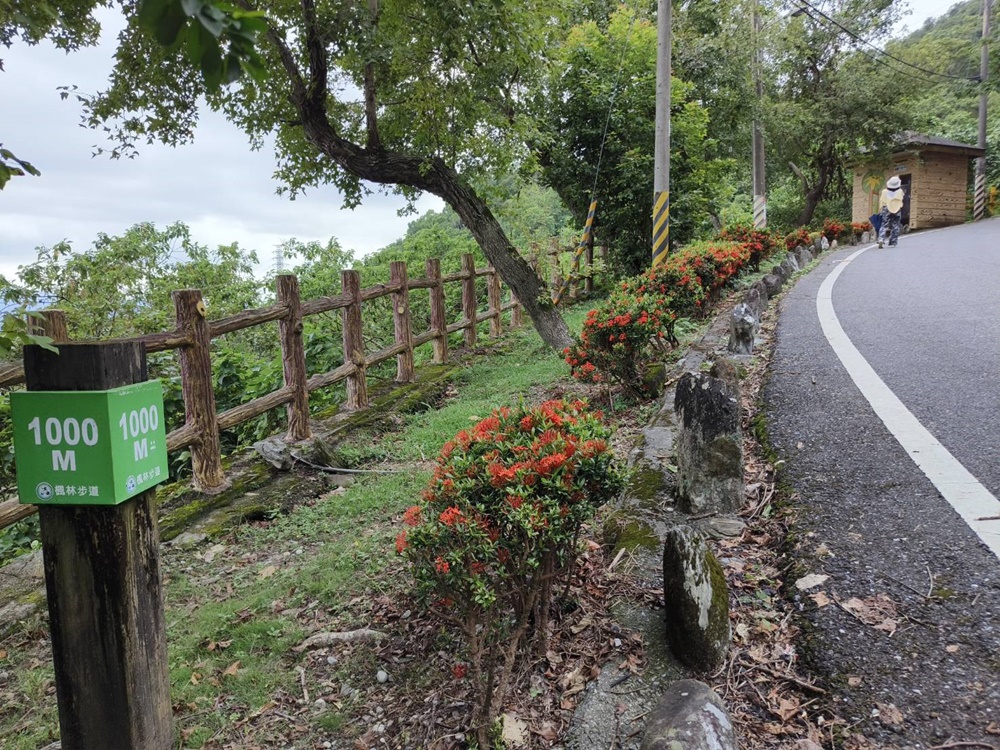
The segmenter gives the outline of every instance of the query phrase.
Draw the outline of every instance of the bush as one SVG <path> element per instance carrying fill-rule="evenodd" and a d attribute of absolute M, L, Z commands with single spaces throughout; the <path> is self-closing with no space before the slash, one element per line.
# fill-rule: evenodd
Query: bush
<path fill-rule="evenodd" d="M 825 218 L 823 224 L 821 231 L 828 241 L 838 240 L 846 234 L 848 226 L 844 223 L 830 218 Z"/>
<path fill-rule="evenodd" d="M 578 344 L 563 351 L 574 377 L 584 382 L 598 383 L 610 380 L 622 385 L 635 397 L 647 397 L 644 383 L 643 370 L 653 354 L 662 352 L 665 341 L 671 339 L 675 313 L 661 304 L 657 296 L 643 291 L 634 292 L 622 290 L 615 293 L 587 315 Z"/>
<path fill-rule="evenodd" d="M 607 444 L 611 432 L 585 402 L 549 401 L 537 407 L 502 408 L 444 445 L 431 481 L 420 502 L 406 511 L 395 548 L 410 561 L 420 595 L 430 608 L 460 626 L 466 639 L 469 671 L 478 700 L 473 725 L 482 748 L 494 716 L 493 705 L 502 706 L 521 645 L 533 638 L 545 640 L 553 588 L 558 576 L 566 576 L 575 556 L 580 527 L 623 488 L 623 476 Z"/>
<path fill-rule="evenodd" d="M 771 256 L 780 246 L 780 241 L 776 235 L 766 230 L 759 230 L 750 225 L 744 224 L 737 224 L 728 227 L 720 232 L 718 239 L 725 242 L 736 242 L 747 246 L 750 254 L 748 265 L 754 271 L 758 270 L 761 262 Z"/>
<path fill-rule="evenodd" d="M 784 239 L 786 250 L 791 251 L 800 246 L 808 248 L 812 248 L 812 236 L 806 227 L 801 227 L 788 234 Z"/>

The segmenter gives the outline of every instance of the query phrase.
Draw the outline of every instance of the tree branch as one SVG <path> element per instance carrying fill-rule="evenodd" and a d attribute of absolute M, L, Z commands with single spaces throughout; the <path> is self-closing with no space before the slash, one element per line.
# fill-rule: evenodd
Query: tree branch
<path fill-rule="evenodd" d="M 328 63 L 326 53 L 317 20 L 314 0 L 302 0 L 302 4 L 305 26 L 305 43 L 308 56 L 310 72 L 310 78 L 306 102 L 307 107 L 311 110 L 322 114 L 325 120 L 325 106 L 327 94 Z"/>
<path fill-rule="evenodd" d="M 804 192 L 807 193 L 809 192 L 811 188 L 805 175 L 800 168 L 797 167 L 793 162 L 789 162 L 789 167 L 797 177 L 801 180 L 803 187 Z"/>
<path fill-rule="evenodd" d="M 367 137 L 366 145 L 369 150 L 377 151 L 382 149 L 378 128 L 376 97 L 375 64 L 371 60 L 365 64 L 364 77 L 364 95 Z M 369 0 L 368 4 L 371 17 L 371 31 L 373 38 L 378 24 L 378 0 Z"/>

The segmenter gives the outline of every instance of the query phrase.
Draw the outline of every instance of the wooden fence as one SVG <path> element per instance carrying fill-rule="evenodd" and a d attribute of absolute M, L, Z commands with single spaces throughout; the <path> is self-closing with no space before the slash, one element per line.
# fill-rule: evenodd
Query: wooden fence
<path fill-rule="evenodd" d="M 429 343 L 433 345 L 433 362 L 444 363 L 448 356 L 448 335 L 462 331 L 466 348 L 476 347 L 478 324 L 489 320 L 490 337 L 500 336 L 503 330 L 502 313 L 511 311 L 511 327 L 522 326 L 522 309 L 515 297 L 503 304 L 500 278 L 494 268 L 476 269 L 473 255 L 463 255 L 461 271 L 442 276 L 439 259 L 427 259 L 424 278 L 410 278 L 406 262 L 391 262 L 389 283 L 361 289 L 359 272 L 343 270 L 341 294 L 307 301 L 300 300 L 298 278 L 289 274 L 276 277 L 276 304 L 244 312 L 209 322 L 200 290 L 180 290 L 172 293 L 177 321 L 175 330 L 121 340 L 145 343 L 148 353 L 178 349 L 186 423 L 167 434 L 167 451 L 191 449 L 194 484 L 205 493 L 221 492 L 229 486 L 222 464 L 219 433 L 283 405 L 287 407 L 287 440 L 296 441 L 310 438 L 309 393 L 345 380 L 347 412 L 368 407 L 367 368 L 396 357 L 396 382 L 411 382 L 414 376 L 414 349 Z M 217 414 L 212 374 L 211 339 L 272 321 L 278 321 L 285 384 L 280 389 Z M 336 310 L 341 310 L 344 363 L 330 372 L 308 376 L 303 341 L 303 318 Z M 362 331 L 363 303 L 383 297 L 391 297 L 395 343 L 376 352 L 366 353 Z M 413 332 L 410 312 L 410 291 L 428 289 L 430 306 L 430 325 L 427 331 Z M 43 313 L 42 331 L 58 344 L 70 341 L 63 312 L 54 310 Z M 12 501 L 0 503 L 0 529 L 34 513 L 37 508 Z M 448 324 L 445 300 L 445 284 L 460 283 L 462 319 Z M 25 382 L 22 364 L 0 370 L 0 388 L 8 388 Z M 480 313 L 475 280 L 486 276 L 486 310 Z"/>

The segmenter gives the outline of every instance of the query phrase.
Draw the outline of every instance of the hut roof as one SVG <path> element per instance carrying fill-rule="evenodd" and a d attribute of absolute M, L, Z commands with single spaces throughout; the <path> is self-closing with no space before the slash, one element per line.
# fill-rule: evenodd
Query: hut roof
<path fill-rule="evenodd" d="M 985 150 L 971 144 L 967 144 L 941 137 L 925 135 L 911 131 L 907 131 L 901 135 L 897 145 L 894 149 L 895 153 L 906 151 L 932 151 L 955 152 L 971 157 L 980 157 L 985 155 Z"/>

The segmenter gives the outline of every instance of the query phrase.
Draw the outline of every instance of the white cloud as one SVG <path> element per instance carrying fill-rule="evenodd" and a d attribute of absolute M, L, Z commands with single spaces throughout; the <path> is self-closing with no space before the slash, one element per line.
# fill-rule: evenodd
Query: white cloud
<path fill-rule="evenodd" d="M 99 232 L 118 235 L 137 222 L 152 221 L 161 226 L 180 220 L 190 227 L 195 241 L 212 247 L 238 241 L 242 247 L 257 250 L 262 270 L 270 266 L 274 246 L 289 237 L 326 242 L 332 235 L 360 257 L 401 237 L 412 217 L 399 217 L 396 212 L 406 204 L 402 198 L 375 194 L 353 211 L 340 209 L 342 198 L 332 187 L 313 190 L 293 201 L 275 194 L 273 152 L 251 152 L 245 136 L 220 115 L 205 111 L 192 144 L 175 149 L 157 144 L 142 147 L 137 159 L 112 161 L 103 156 L 91 157 L 95 145 L 101 145 L 101 134 L 79 127 L 80 109 L 74 99 L 61 100 L 56 87 L 76 84 L 80 91 L 93 92 L 103 88 L 111 68 L 114 40 L 122 19 L 106 12 L 101 16 L 105 29 L 100 46 L 67 55 L 46 43 L 33 47 L 19 44 L 1 54 L 6 72 L 0 74 L 0 96 L 5 116 L 0 126 L 3 145 L 41 170 L 42 177 L 14 178 L 0 194 L 0 273 L 10 278 L 18 266 L 35 260 L 35 247 L 70 240 L 77 251 L 88 248 Z M 417 204 L 420 213 L 444 205 L 435 196 L 424 196 Z"/>

